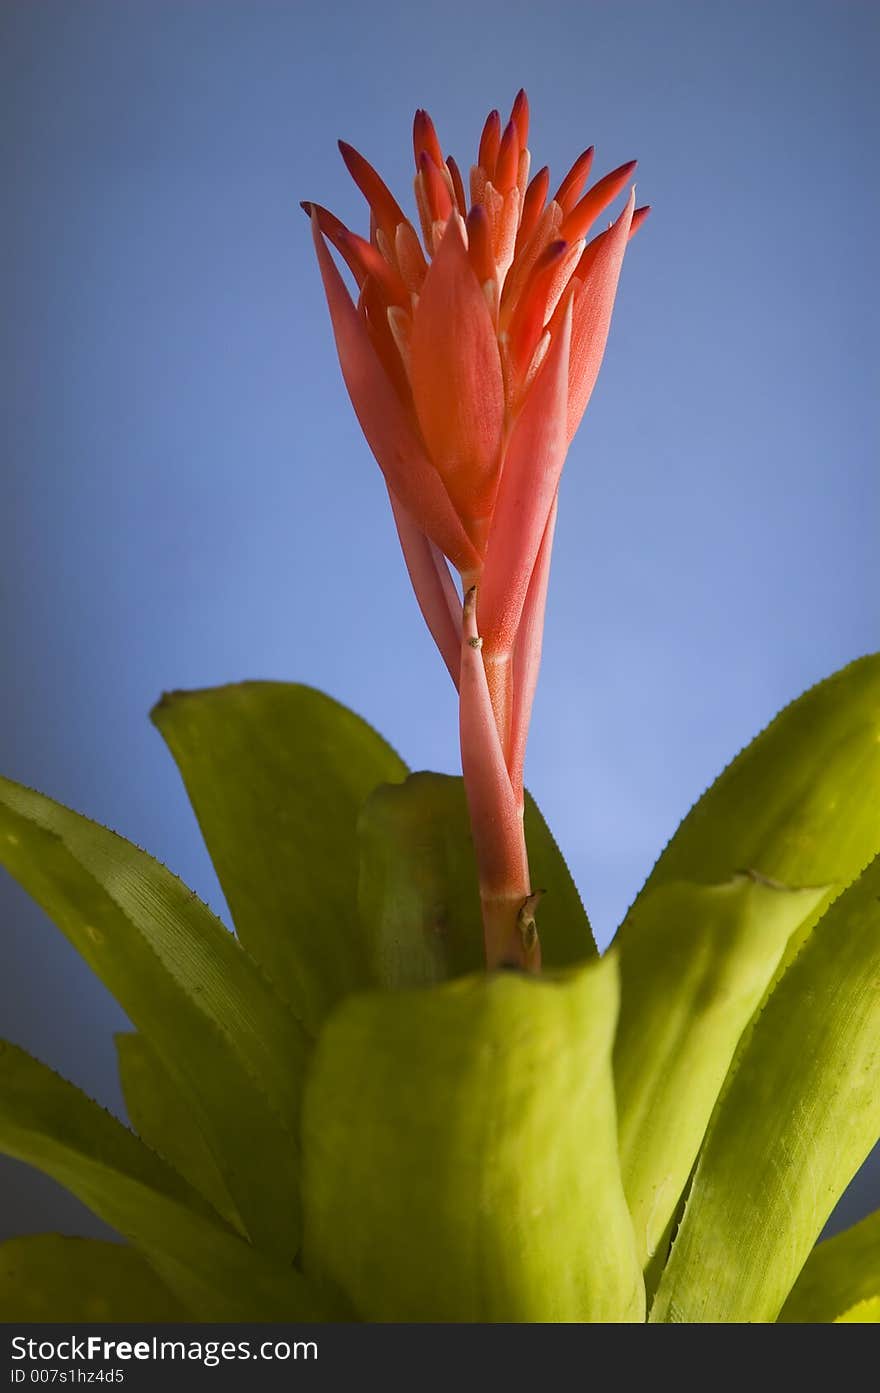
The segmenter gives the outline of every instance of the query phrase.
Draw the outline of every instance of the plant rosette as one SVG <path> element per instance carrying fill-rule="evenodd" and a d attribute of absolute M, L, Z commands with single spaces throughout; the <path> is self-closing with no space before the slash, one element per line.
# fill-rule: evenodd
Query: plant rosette
<path fill-rule="evenodd" d="M 138 848 L 46 798 L 6 781 L 0 785 L 1 857 L 119 1000 L 136 1031 L 116 1039 L 131 1130 L 13 1044 L 0 1051 L 0 1148 L 55 1177 L 121 1233 L 125 1245 L 38 1234 L 0 1247 L 0 1304 L 8 1319 L 639 1321 L 875 1320 L 880 1283 L 877 1217 L 814 1248 L 833 1206 L 880 1133 L 876 975 L 879 923 L 880 657 L 859 660 L 795 701 L 724 771 L 673 836 L 621 927 L 614 948 L 600 960 L 564 860 L 531 799 L 526 818 L 530 857 L 548 892 L 542 905 L 543 974 L 480 970 L 478 873 L 461 779 L 409 772 L 391 748 L 353 713 L 307 687 L 259 682 L 166 697 L 152 714 L 182 773 L 235 923 L 235 938 L 176 877 Z"/>
<path fill-rule="evenodd" d="M 592 225 L 630 185 L 632 162 L 586 187 L 594 151 L 584 150 L 551 198 L 547 167 L 530 176 L 528 101 L 521 91 L 506 125 L 489 113 L 468 187 L 423 110 L 414 119 L 415 190 L 422 240 L 374 169 L 349 145 L 342 156 L 371 209 L 368 240 L 316 204 L 306 204 L 344 380 L 386 485 L 415 597 L 457 692 L 463 778 L 409 772 L 392 747 L 352 712 L 308 687 L 255 682 L 163 697 L 152 716 L 179 767 L 233 919 L 234 935 L 167 869 L 124 839 L 34 791 L 0 780 L 0 857 L 118 1000 L 134 1028 L 116 1039 L 129 1128 L 13 1044 L 0 1045 L 0 1148 L 61 1182 L 126 1240 L 120 1245 L 38 1234 L 0 1247 L 0 1307 L 6 1320 L 299 1320 L 540 1322 L 876 1322 L 880 1317 L 879 1215 L 816 1247 L 833 1207 L 880 1135 L 880 657 L 860 659 L 793 702 L 730 764 L 674 833 L 603 958 L 560 850 L 523 782 L 526 743 L 538 673 L 560 472 L 598 376 L 627 243 L 646 217 L 631 188 L 614 222 L 587 241 Z M 358 292 L 353 300 L 329 249 L 342 256 Z"/>

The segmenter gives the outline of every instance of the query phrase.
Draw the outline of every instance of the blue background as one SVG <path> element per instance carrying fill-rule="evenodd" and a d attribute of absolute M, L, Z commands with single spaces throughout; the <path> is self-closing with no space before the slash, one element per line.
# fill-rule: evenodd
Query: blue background
<path fill-rule="evenodd" d="M 528 774 L 605 942 L 682 814 L 719 769 L 790 697 L 878 642 L 876 342 L 876 80 L 880 10 L 872 3 L 576 3 L 312 4 L 205 0 L 5 0 L 0 17 L 0 153 L 7 199 L 0 230 L 0 525 L 1 769 L 104 821 L 157 854 L 226 914 L 176 773 L 145 713 L 163 689 L 262 677 L 309 681 L 353 706 L 390 737 L 413 767 L 457 769 L 454 693 L 416 613 L 379 478 L 344 395 L 299 198 L 316 198 L 364 230 L 364 207 L 334 148 L 340 134 L 361 147 L 410 207 L 410 121 L 417 104 L 432 110 L 446 148 L 469 165 L 486 111 L 526 84 L 533 106 L 532 158 L 560 177 L 585 144 L 597 143 L 599 173 L 637 154 L 639 194 L 655 211 L 629 252 L 601 381 L 567 464 Z M 3 878 L 2 1030 L 118 1109 L 111 1036 L 122 1015 L 45 918 Z M 3 1231 L 101 1229 L 52 1183 L 4 1162 Z M 838 1214 L 849 1219 L 880 1203 L 880 1173 L 865 1171 Z"/>

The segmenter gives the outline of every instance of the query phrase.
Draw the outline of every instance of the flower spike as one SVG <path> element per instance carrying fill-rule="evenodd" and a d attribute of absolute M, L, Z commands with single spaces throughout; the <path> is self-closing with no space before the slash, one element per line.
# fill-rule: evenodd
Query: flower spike
<path fill-rule="evenodd" d="M 585 244 L 591 226 L 629 184 L 636 163 L 624 164 L 585 190 L 593 159 L 592 145 L 576 159 L 552 198 L 546 165 L 529 181 L 529 103 L 521 89 L 505 126 L 496 108 L 486 119 L 469 179 L 470 202 L 458 164 L 443 152 L 432 118 L 420 108 L 413 120 L 414 186 L 423 241 L 374 168 L 351 146 L 339 142 L 344 161 L 370 207 L 370 237 L 360 237 L 319 205 L 306 203 L 344 379 L 365 435 L 385 477 L 406 567 L 427 627 L 458 690 L 462 765 L 478 866 L 487 964 L 539 970 L 540 952 L 523 826 L 523 770 L 529 721 L 541 657 L 542 633 L 560 478 L 568 446 L 589 400 L 604 353 L 622 262 L 628 242 L 648 215 L 648 207 L 635 208 L 634 190 L 612 225 Z M 359 287 L 354 305 L 326 243 L 343 257 Z M 449 565 L 459 572 L 463 607 Z"/>

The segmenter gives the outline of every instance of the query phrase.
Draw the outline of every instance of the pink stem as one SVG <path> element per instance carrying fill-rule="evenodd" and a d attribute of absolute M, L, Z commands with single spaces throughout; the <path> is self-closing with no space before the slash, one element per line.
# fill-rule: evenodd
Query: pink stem
<path fill-rule="evenodd" d="M 487 968 L 513 964 L 537 973 L 540 968 L 540 950 L 535 929 L 521 800 L 511 783 L 496 723 L 476 623 L 476 588 L 471 588 L 464 599 L 460 683 L 460 730 L 462 765 L 479 875 Z"/>

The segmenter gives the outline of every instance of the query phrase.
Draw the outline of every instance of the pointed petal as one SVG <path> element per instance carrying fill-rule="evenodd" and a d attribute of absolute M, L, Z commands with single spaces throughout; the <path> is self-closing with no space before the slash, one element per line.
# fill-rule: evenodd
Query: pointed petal
<path fill-rule="evenodd" d="M 514 787 L 522 786 L 524 777 L 524 760 L 533 702 L 541 660 L 544 620 L 554 533 L 557 513 L 557 498 L 554 498 L 529 586 L 518 630 L 513 658 L 514 680 L 511 727 L 507 755 L 507 764 Z"/>
<path fill-rule="evenodd" d="M 495 171 L 491 180 L 500 193 L 505 194 L 514 187 L 517 181 L 520 148 L 517 125 L 512 118 L 504 131 L 499 148 Z"/>
<path fill-rule="evenodd" d="M 483 291 L 469 260 L 459 217 L 453 215 L 426 276 L 414 317 L 411 351 L 411 381 L 417 416 L 428 450 L 470 535 L 478 537 L 480 525 L 490 511 L 496 483 L 504 415 L 504 392 L 501 363 L 495 331 Z"/>
<path fill-rule="evenodd" d="M 585 248 L 574 274 L 581 281 L 585 281 L 588 273 L 602 247 L 604 240 L 611 236 L 613 228 L 609 227 L 605 232 L 599 234 L 588 243 Z M 627 240 L 631 241 L 646 220 L 651 211 L 651 205 L 645 205 L 634 209 Z"/>
<path fill-rule="evenodd" d="M 529 102 L 525 90 L 521 88 L 516 95 L 511 112 L 510 121 L 516 124 L 520 149 L 524 149 L 528 143 L 530 116 Z"/>
<path fill-rule="evenodd" d="M 468 255 L 478 281 L 481 287 L 496 277 L 496 269 L 491 241 L 491 237 L 488 216 L 484 205 L 476 203 L 467 216 Z"/>
<path fill-rule="evenodd" d="M 347 228 L 327 210 L 316 204 L 313 208 L 322 233 L 340 253 L 354 276 L 359 288 L 362 288 L 367 277 L 371 276 L 380 288 L 387 303 L 409 308 L 410 301 L 405 285 L 395 268 L 388 263 L 374 244 L 367 241 Z"/>
<path fill-rule="evenodd" d="M 392 194 L 376 171 L 355 148 L 340 140 L 338 144 L 341 155 L 352 177 L 369 204 L 378 225 L 392 242 L 399 223 L 405 220 L 405 216 Z"/>
<path fill-rule="evenodd" d="M 462 217 L 466 217 L 468 212 L 467 203 L 461 172 L 457 163 L 451 155 L 446 159 L 446 165 L 451 179 L 455 201 L 458 211 Z"/>
<path fill-rule="evenodd" d="M 571 247 L 564 241 L 559 240 L 548 245 L 536 263 L 529 281 L 518 301 L 511 317 L 507 332 L 507 361 L 509 366 L 508 391 L 510 396 L 511 376 L 517 388 L 525 377 L 534 353 L 546 325 L 561 298 L 570 277 L 580 259 L 582 243 Z"/>
<path fill-rule="evenodd" d="M 554 196 L 554 200 L 559 204 L 565 214 L 571 211 L 589 175 L 596 147 L 591 146 L 580 155 L 571 168 Z"/>
<path fill-rule="evenodd" d="M 417 524 L 459 569 L 472 569 L 479 561 L 440 479 L 372 347 L 366 325 L 353 304 L 313 215 L 312 230 L 343 376 L 364 434 L 388 483 Z"/>
<path fill-rule="evenodd" d="M 413 131 L 413 142 L 416 167 L 418 169 L 421 154 L 426 151 L 438 166 L 443 166 L 443 154 L 433 121 L 427 112 L 421 108 L 415 112 Z"/>
<path fill-rule="evenodd" d="M 411 293 L 419 293 L 427 271 L 427 262 L 416 232 L 411 223 L 406 221 L 398 225 L 395 237 L 394 250 L 401 277 Z"/>
<path fill-rule="evenodd" d="M 389 307 L 380 288 L 372 277 L 368 276 L 361 290 L 357 304 L 358 317 L 366 324 L 370 343 L 406 415 L 410 394 L 407 369 L 389 318 Z M 394 306 L 404 316 L 406 311 Z"/>
<path fill-rule="evenodd" d="M 493 247 L 499 279 L 503 279 L 513 261 L 517 232 L 519 223 L 521 198 L 519 187 L 515 186 L 504 195 L 502 205 L 497 214 L 493 216 Z"/>
<path fill-rule="evenodd" d="M 634 211 L 635 193 L 633 189 L 625 208 L 612 228 L 602 236 L 600 246 L 593 256 L 592 263 L 574 299 L 569 386 L 568 436 L 569 442 L 576 431 L 587 405 L 598 375 L 605 349 L 619 277 Z M 572 278 L 577 281 L 579 272 Z M 588 245 L 585 255 L 591 250 Z"/>
<path fill-rule="evenodd" d="M 543 211 L 549 188 L 549 167 L 545 166 L 537 172 L 525 191 L 519 227 L 515 247 L 515 254 L 518 255 L 537 225 Z"/>
<path fill-rule="evenodd" d="M 500 113 L 496 110 L 492 110 L 487 117 L 480 140 L 477 163 L 485 172 L 488 179 L 493 177 L 501 140 L 502 131 Z"/>
<path fill-rule="evenodd" d="M 422 151 L 419 161 L 419 170 L 421 174 L 431 222 L 439 220 L 446 221 L 451 215 L 453 208 L 453 199 L 450 190 L 451 179 L 444 165 L 437 165 L 427 151 Z"/>
<path fill-rule="evenodd" d="M 635 209 L 633 216 L 629 234 L 630 240 L 643 224 L 651 212 L 651 205 L 645 205 Z"/>
<path fill-rule="evenodd" d="M 412 520 L 390 488 L 389 496 L 406 566 L 422 614 L 457 689 L 459 684 L 460 654 L 461 605 L 445 559 L 439 550 Z"/>
<path fill-rule="evenodd" d="M 570 304 L 514 426 L 506 452 L 487 545 L 479 597 L 479 625 L 489 651 L 512 652 L 535 564 L 561 474 L 568 443 L 566 430 L 572 313 Z"/>
<path fill-rule="evenodd" d="M 505 280 L 502 295 L 502 310 L 504 317 L 509 317 L 524 290 L 536 261 L 548 244 L 560 237 L 560 229 L 563 218 L 559 205 L 552 201 L 541 212 L 533 231 L 520 248 Z"/>
<path fill-rule="evenodd" d="M 528 148 L 522 148 L 519 154 L 517 176 L 516 181 L 521 203 L 529 182 L 529 176 L 531 165 L 531 155 Z"/>
<path fill-rule="evenodd" d="M 322 233 L 341 254 L 360 289 L 364 282 L 368 273 L 350 238 L 350 231 L 335 215 L 321 205 L 309 202 L 301 202 L 301 206 L 310 220 L 314 213 Z"/>
<path fill-rule="evenodd" d="M 637 165 L 637 161 L 630 161 L 611 172 L 598 181 L 566 215 L 561 226 L 560 235 L 571 241 L 584 236 L 600 213 L 611 204 L 628 182 Z"/>

